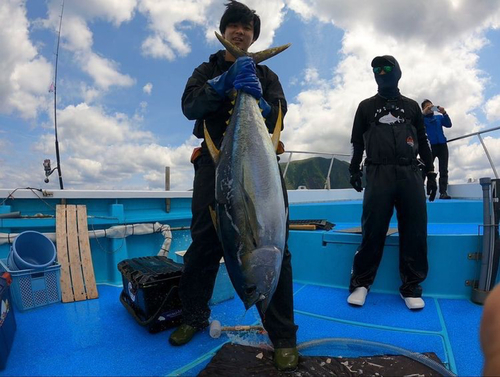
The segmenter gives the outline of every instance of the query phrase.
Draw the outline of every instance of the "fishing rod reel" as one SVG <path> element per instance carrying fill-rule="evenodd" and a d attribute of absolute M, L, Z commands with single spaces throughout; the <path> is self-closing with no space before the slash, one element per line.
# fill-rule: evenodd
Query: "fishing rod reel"
<path fill-rule="evenodd" d="M 51 168 L 51 163 L 50 159 L 45 159 L 43 163 L 43 165 L 45 173 L 46 178 L 44 180 L 45 183 L 49 183 L 49 178 L 48 178 L 58 167 Z"/>

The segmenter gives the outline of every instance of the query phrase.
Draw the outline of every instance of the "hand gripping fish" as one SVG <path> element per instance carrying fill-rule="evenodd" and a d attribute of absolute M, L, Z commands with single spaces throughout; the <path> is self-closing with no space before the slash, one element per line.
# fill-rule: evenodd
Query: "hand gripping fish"
<path fill-rule="evenodd" d="M 259 302 L 261 310 L 265 312 L 274 293 L 279 279 L 286 238 L 286 225 L 287 217 L 276 153 L 282 125 L 282 115 L 280 107 L 278 119 L 271 139 L 256 99 L 250 95 L 240 90 L 237 94 L 229 124 L 226 130 L 220 151 L 215 146 L 205 126 L 205 139 L 211 155 L 216 165 L 215 193 L 216 208 L 212 215 L 224 252 L 225 263 L 234 288 L 247 309 Z M 216 33 L 217 38 L 235 58 L 247 55 L 252 57 L 257 64 L 279 53 L 289 47 L 290 44 L 252 54 L 244 51 L 235 46 Z"/>

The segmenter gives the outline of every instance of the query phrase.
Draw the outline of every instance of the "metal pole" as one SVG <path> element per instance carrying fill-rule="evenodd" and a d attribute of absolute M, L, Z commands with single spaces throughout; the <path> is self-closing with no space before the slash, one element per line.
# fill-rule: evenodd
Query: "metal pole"
<path fill-rule="evenodd" d="M 330 175 L 334 160 L 335 156 L 336 155 L 332 155 L 332 156 L 329 168 L 326 179 L 324 188 L 329 190 L 331 189 L 330 180 Z"/>
<path fill-rule="evenodd" d="M 492 160 L 485 144 L 480 134 L 477 135 L 482 145 L 486 155 L 489 161 L 493 171 L 496 178 L 497 179 L 499 179 L 499 177 Z"/>
<path fill-rule="evenodd" d="M 165 167 L 165 190 L 168 191 L 170 190 L 170 167 L 166 166 L 168 167 Z"/>
<path fill-rule="evenodd" d="M 473 136 L 489 132 L 497 130 L 500 130 L 500 126 L 498 127 L 496 127 L 482 131 L 469 134 L 454 138 L 448 140 L 447 142 L 449 143 L 454 141 L 459 140 Z"/>
<path fill-rule="evenodd" d="M 491 220 L 491 204 L 490 195 L 491 179 L 487 177 L 485 178 L 480 178 L 480 182 L 483 192 L 483 221 L 484 225 L 483 230 L 483 243 L 479 281 L 477 288 L 473 288 L 472 297 L 471 296 L 472 301 L 483 305 L 489 291 L 488 287 L 491 283 L 490 266 L 491 262 L 490 237 L 492 231 Z"/>
<path fill-rule="evenodd" d="M 283 178 L 287 177 L 286 176 L 287 171 L 290 163 L 292 159 L 293 152 L 290 152 L 289 158 L 287 163 L 283 174 Z"/>
<path fill-rule="evenodd" d="M 60 158 L 58 138 L 57 127 L 57 81 L 58 59 L 58 54 L 59 50 L 62 21 L 64 6 L 64 0 L 62 4 L 58 34 L 58 38 L 57 43 L 55 64 L 54 85 L 54 115 L 55 137 L 55 145 L 56 153 L 57 167 L 59 179 L 60 189 L 63 190 L 63 184 Z"/>

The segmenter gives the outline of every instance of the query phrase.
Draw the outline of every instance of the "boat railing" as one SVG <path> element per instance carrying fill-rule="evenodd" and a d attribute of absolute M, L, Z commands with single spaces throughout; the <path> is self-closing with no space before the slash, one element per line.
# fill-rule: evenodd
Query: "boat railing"
<path fill-rule="evenodd" d="M 291 161 L 292 161 L 293 157 L 299 154 L 302 155 L 310 155 L 325 156 L 330 158 L 330 163 L 327 175 L 325 179 L 324 189 L 330 190 L 330 176 L 333 165 L 335 158 L 341 159 L 345 159 L 350 158 L 351 154 L 337 153 L 318 152 L 310 151 L 285 151 L 284 154 L 288 155 L 288 159 L 286 163 L 283 175 L 285 177 Z M 479 139 L 496 179 L 500 179 L 497 170 L 486 145 L 483 139 L 482 134 L 498 130 L 500 130 L 500 126 L 497 127 L 468 134 L 454 138 L 448 140 L 448 143 L 463 139 L 469 138 L 475 136 L 477 136 Z"/>
<path fill-rule="evenodd" d="M 330 190 L 330 176 L 333 165 L 335 158 L 341 159 L 344 158 L 348 158 L 352 155 L 348 154 L 319 152 L 303 151 L 286 151 L 283 153 L 288 155 L 288 159 L 283 173 L 283 177 L 285 178 L 289 165 L 292 160 L 293 156 L 299 154 L 313 155 L 322 156 L 326 156 L 330 157 L 330 163 L 327 175 L 325 179 L 324 189 Z"/>
<path fill-rule="evenodd" d="M 495 167 L 495 165 L 492 159 L 481 135 L 485 133 L 491 132 L 493 131 L 500 130 L 500 126 L 498 127 L 497 127 L 469 134 L 468 134 L 454 138 L 448 140 L 448 143 L 467 138 L 471 137 L 476 136 L 478 137 L 482 146 L 487 157 L 496 179 L 499 179 L 499 176 Z"/>

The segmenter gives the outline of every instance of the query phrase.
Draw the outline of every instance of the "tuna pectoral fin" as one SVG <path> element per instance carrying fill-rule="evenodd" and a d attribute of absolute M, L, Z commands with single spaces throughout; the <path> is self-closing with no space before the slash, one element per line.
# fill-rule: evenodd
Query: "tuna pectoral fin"
<path fill-rule="evenodd" d="M 244 56 L 251 56 L 254 60 L 256 64 L 257 64 L 278 54 L 288 48 L 292 44 L 288 44 L 258 52 L 256 53 L 249 53 L 242 50 L 225 39 L 219 34 L 215 32 L 217 38 L 224 46 L 228 52 L 236 58 Z"/>
<path fill-rule="evenodd" d="M 219 160 L 220 151 L 217 148 L 213 142 L 207 129 L 205 122 L 204 123 L 204 135 L 206 144 L 210 154 L 215 164 L 217 164 Z"/>
<path fill-rule="evenodd" d="M 280 135 L 282 127 L 282 123 L 283 119 L 281 107 L 281 102 L 279 102 L 279 106 L 278 115 L 274 131 L 273 132 L 272 138 L 272 142 L 275 152 L 279 151 L 278 150 Z"/>

